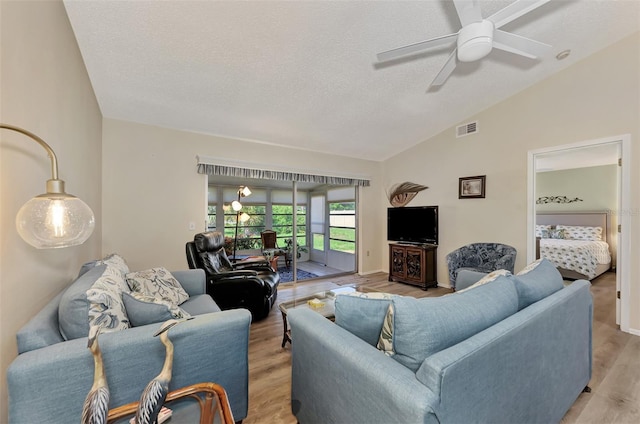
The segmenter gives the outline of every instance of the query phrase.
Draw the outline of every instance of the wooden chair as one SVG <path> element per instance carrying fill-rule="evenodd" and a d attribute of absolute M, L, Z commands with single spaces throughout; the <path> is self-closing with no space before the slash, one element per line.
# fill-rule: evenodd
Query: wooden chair
<path fill-rule="evenodd" d="M 268 257 L 276 258 L 274 257 L 285 255 L 286 251 L 278 247 L 277 240 L 277 235 L 276 231 L 270 230 L 265 230 L 261 232 L 262 250 L 262 254 Z"/>
<path fill-rule="evenodd" d="M 277 233 L 272 230 L 265 230 L 261 232 L 262 249 L 263 253 L 265 249 L 278 249 L 277 242 Z"/>
<path fill-rule="evenodd" d="M 182 400 L 190 398 L 197 402 L 200 410 L 200 424 L 213 424 L 214 422 L 225 424 L 233 424 L 234 420 L 232 412 L 230 408 L 226 392 L 220 385 L 213 383 L 199 383 L 172 391 L 167 396 L 165 405 L 171 401 Z M 129 418 L 135 415 L 138 406 L 138 402 L 133 402 L 110 410 L 108 416 L 108 423 L 115 423 L 128 422 Z M 166 405 L 170 408 L 172 405 Z"/>

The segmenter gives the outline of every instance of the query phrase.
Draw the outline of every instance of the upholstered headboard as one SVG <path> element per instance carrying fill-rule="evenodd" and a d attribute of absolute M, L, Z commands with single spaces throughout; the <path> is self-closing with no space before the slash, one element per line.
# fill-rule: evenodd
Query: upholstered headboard
<path fill-rule="evenodd" d="M 610 214 L 606 212 L 538 212 L 536 216 L 536 225 L 562 225 L 585 226 L 598 226 L 603 228 L 603 241 L 608 241 L 612 235 L 609 232 L 611 227 Z"/>

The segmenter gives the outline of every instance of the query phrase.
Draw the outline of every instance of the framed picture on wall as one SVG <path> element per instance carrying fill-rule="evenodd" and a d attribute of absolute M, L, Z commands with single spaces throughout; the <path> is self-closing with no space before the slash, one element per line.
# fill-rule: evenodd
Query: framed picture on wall
<path fill-rule="evenodd" d="M 486 175 L 481 176 L 465 177 L 459 178 L 459 199 L 480 198 L 485 198 Z"/>

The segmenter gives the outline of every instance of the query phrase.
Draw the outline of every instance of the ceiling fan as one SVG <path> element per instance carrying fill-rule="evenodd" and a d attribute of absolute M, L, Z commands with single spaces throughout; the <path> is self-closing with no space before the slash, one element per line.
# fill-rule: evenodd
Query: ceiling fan
<path fill-rule="evenodd" d="M 479 60 L 488 55 L 493 48 L 499 49 L 533 59 L 544 55 L 552 46 L 499 29 L 499 28 L 546 3 L 551 0 L 518 0 L 485 19 L 481 16 L 481 11 L 477 0 L 453 0 L 462 28 L 456 33 L 435 38 L 376 54 L 380 62 L 388 61 L 436 47 L 456 42 L 456 46 L 440 71 L 431 83 L 429 87 L 442 85 L 454 70 L 458 62 L 470 62 Z"/>

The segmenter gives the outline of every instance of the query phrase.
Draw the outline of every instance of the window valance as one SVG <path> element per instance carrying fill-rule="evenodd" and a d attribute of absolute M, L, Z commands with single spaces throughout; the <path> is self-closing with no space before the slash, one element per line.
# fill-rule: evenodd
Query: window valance
<path fill-rule="evenodd" d="M 283 181 L 312 182 L 312 183 L 336 185 L 369 186 L 370 182 L 369 179 L 350 176 L 324 175 L 308 173 L 308 171 L 281 168 L 279 169 L 266 169 L 263 165 L 237 162 L 235 163 L 224 163 L 218 159 L 201 156 L 197 156 L 197 172 L 201 174 L 246 178 L 267 179 Z"/>

